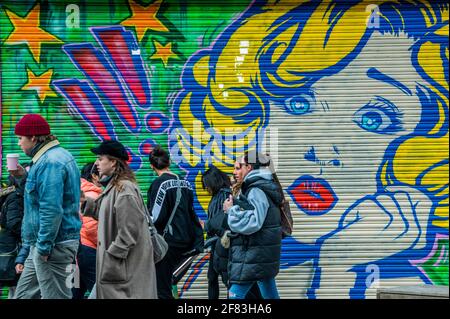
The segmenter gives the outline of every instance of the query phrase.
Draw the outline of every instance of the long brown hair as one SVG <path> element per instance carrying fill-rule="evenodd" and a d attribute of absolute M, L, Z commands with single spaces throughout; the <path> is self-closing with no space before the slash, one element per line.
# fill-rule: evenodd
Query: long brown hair
<path fill-rule="evenodd" d="M 120 191 L 122 187 L 121 182 L 121 181 L 126 180 L 130 181 L 134 183 L 137 183 L 136 178 L 134 173 L 126 162 L 118 158 L 112 156 L 106 155 L 109 160 L 115 160 L 116 162 L 116 166 L 111 183 L 115 187 L 117 187 Z"/>
<path fill-rule="evenodd" d="M 238 196 L 241 190 L 242 186 L 242 182 L 237 182 L 237 181 L 233 184 L 232 185 L 232 195 L 236 197 Z"/>
<path fill-rule="evenodd" d="M 283 200 L 283 202 L 286 200 L 284 194 L 282 186 L 276 173 L 274 172 L 273 171 L 272 176 L 274 182 L 278 187 L 278 191 L 279 191 L 281 196 Z"/>

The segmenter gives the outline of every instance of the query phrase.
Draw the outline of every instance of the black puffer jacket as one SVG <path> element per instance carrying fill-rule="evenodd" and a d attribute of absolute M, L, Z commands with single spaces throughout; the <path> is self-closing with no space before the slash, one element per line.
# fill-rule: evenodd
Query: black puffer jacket
<path fill-rule="evenodd" d="M 205 225 L 207 233 L 209 237 L 218 236 L 219 238 L 216 242 L 212 254 L 213 258 L 212 263 L 213 268 L 217 273 L 221 274 L 222 278 L 227 278 L 227 272 L 229 249 L 224 248 L 220 242 L 220 239 L 223 235 L 225 231 L 229 229 L 227 221 L 227 215 L 223 211 L 223 203 L 231 194 L 231 189 L 227 188 L 222 188 L 217 194 L 212 197 L 208 207 L 208 219 Z"/>
<path fill-rule="evenodd" d="M 231 248 L 229 266 L 229 283 L 244 283 L 273 278 L 278 274 L 280 265 L 281 245 L 281 220 L 279 207 L 282 201 L 282 197 L 279 187 L 266 175 L 258 174 L 245 180 L 242 186 L 242 194 L 247 198 L 251 189 L 256 187 L 262 190 L 268 199 L 269 206 L 265 220 L 260 230 L 250 235 L 236 234 L 231 239 Z"/>
<path fill-rule="evenodd" d="M 13 280 L 12 278 L 15 273 L 14 268 L 15 264 L 14 260 L 19 250 L 21 242 L 21 228 L 23 216 L 23 188 L 17 187 L 18 186 L 0 190 L 0 254 L 4 254 L 2 262 L 2 267 L 4 267 L 0 273 L 0 284 L 6 286 L 16 286 L 19 277 L 17 274 Z M 12 260 L 5 256 L 12 254 Z"/>
<path fill-rule="evenodd" d="M 21 242 L 21 227 L 23 216 L 23 190 L 19 188 L 11 188 L 12 192 L 4 192 L 4 195 L 0 197 L 0 202 L 1 206 L 0 213 L 0 253 L 10 252 L 10 251 L 18 246 Z"/>

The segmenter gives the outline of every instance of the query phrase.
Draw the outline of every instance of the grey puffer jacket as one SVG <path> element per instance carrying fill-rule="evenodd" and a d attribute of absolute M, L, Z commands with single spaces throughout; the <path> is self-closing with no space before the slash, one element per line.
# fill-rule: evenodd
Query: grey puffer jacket
<path fill-rule="evenodd" d="M 280 205 L 282 200 L 281 193 L 278 186 L 274 183 L 270 174 L 264 170 L 257 170 L 247 176 L 242 186 L 242 193 L 241 200 L 246 198 L 250 204 L 254 206 L 255 210 L 245 210 L 234 207 L 228 211 L 233 214 L 228 219 L 231 228 L 235 234 L 231 239 L 230 256 L 228 267 L 229 280 L 230 284 L 237 283 L 244 283 L 273 278 L 278 274 L 280 265 L 281 245 L 282 236 L 281 229 Z M 234 223 L 244 230 L 246 219 L 250 223 L 256 219 L 258 224 L 258 217 L 261 224 L 259 229 L 249 234 L 237 232 L 238 227 L 233 227 Z M 266 211 L 259 211 L 266 208 Z M 238 220 L 240 216 L 243 220 Z"/>

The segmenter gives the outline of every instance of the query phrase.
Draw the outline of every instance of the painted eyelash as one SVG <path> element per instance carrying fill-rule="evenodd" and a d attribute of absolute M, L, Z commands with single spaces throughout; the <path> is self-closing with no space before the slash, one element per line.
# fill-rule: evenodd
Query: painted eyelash
<path fill-rule="evenodd" d="M 403 112 L 400 111 L 395 104 L 388 100 L 379 96 L 376 96 L 376 101 L 378 101 L 374 104 L 370 104 L 373 106 L 379 107 L 386 111 L 390 111 L 388 112 L 398 116 L 401 117 L 403 116 Z"/>
<path fill-rule="evenodd" d="M 291 98 L 297 96 L 306 96 L 310 97 L 312 101 L 316 102 L 316 89 L 314 88 L 309 88 L 297 94 L 292 94 L 289 98 Z M 287 100 L 288 98 L 283 98 L 283 100 Z"/>
<path fill-rule="evenodd" d="M 389 127 L 390 130 L 395 130 L 397 131 L 402 129 L 403 122 L 402 120 L 403 116 L 403 112 L 402 112 L 391 102 L 385 99 L 380 97 L 376 97 L 377 101 L 374 103 L 369 102 L 364 108 L 375 108 L 382 109 L 386 115 L 390 118 L 392 122 L 390 126 Z"/>
<path fill-rule="evenodd" d="M 311 97 L 311 101 L 315 103 L 317 102 L 316 95 L 316 89 L 311 87 L 311 88 L 307 89 L 309 90 L 303 94 L 308 95 Z"/>
<path fill-rule="evenodd" d="M 314 88 L 311 88 L 306 91 L 298 94 L 293 95 L 288 98 L 283 98 L 281 99 L 284 105 L 286 105 L 286 101 L 291 100 L 296 97 L 301 97 L 315 104 L 317 102 L 315 90 Z"/>

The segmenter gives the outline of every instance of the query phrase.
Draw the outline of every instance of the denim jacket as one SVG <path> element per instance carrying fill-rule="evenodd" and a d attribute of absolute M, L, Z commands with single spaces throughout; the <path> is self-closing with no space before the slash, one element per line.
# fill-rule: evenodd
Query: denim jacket
<path fill-rule="evenodd" d="M 26 260 L 27 259 L 30 252 L 30 246 L 26 245 L 22 245 L 18 254 L 15 260 L 15 265 L 20 264 L 24 265 Z"/>
<path fill-rule="evenodd" d="M 44 146 L 33 158 L 33 164 L 28 174 L 25 187 L 24 204 L 25 209 L 22 230 L 22 238 L 25 245 L 35 246 L 39 254 L 46 256 L 50 255 L 53 247 L 58 243 L 70 240 L 79 240 L 81 224 L 79 215 L 80 185 L 80 178 L 79 171 L 74 158 L 68 151 L 59 146 L 57 141 L 53 141 Z"/>

